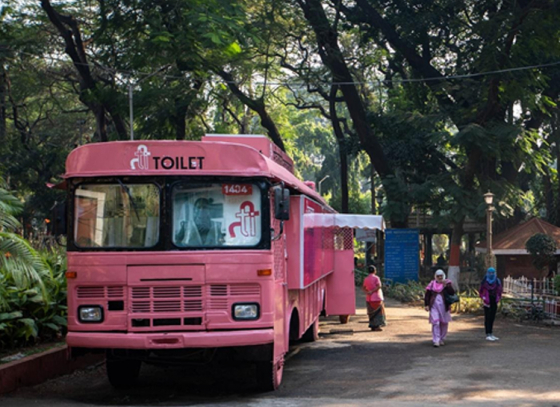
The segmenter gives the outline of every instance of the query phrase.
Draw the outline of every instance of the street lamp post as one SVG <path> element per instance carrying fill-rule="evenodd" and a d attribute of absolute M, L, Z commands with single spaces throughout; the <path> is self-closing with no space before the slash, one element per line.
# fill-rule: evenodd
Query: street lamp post
<path fill-rule="evenodd" d="M 494 196 L 489 190 L 484 196 L 484 199 L 487 206 L 487 243 L 486 266 L 487 268 L 491 267 L 495 267 L 495 261 L 494 256 L 492 250 L 492 213 L 494 209 L 492 205 Z"/>
<path fill-rule="evenodd" d="M 330 177 L 330 175 L 327 175 L 321 179 L 318 183 L 318 192 L 320 196 L 321 194 L 321 185 L 323 181 Z"/>

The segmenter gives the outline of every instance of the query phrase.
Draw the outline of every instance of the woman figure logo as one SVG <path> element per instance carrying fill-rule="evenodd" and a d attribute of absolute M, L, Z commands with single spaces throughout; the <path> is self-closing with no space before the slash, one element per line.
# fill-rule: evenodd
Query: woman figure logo
<path fill-rule="evenodd" d="M 135 164 L 138 164 L 138 168 L 143 170 L 147 170 L 149 166 L 148 156 L 152 155 L 151 154 L 148 150 L 147 146 L 143 145 L 139 145 L 136 152 L 133 154 L 138 158 L 135 158 L 130 161 L 131 169 L 135 170 L 136 168 Z"/>
<path fill-rule="evenodd" d="M 240 206 L 240 211 L 234 215 L 240 220 L 229 225 L 229 232 L 232 237 L 236 237 L 234 228 L 239 227 L 242 235 L 246 237 L 252 236 L 256 236 L 256 217 L 261 213 L 255 210 L 254 204 L 250 201 L 244 201 Z"/>

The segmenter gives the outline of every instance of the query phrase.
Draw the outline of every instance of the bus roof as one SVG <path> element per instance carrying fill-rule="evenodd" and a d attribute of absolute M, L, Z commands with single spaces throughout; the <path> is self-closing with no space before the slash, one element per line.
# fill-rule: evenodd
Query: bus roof
<path fill-rule="evenodd" d="M 164 176 L 168 175 L 262 177 L 268 178 L 274 181 L 283 181 L 285 185 L 325 204 L 327 204 L 316 191 L 306 185 L 287 169 L 250 146 L 232 142 L 210 141 L 206 138 L 202 141 L 173 141 L 169 140 L 153 141 L 120 141 L 88 144 L 77 148 L 70 153 L 66 162 L 66 172 L 63 178 L 126 176 Z"/>

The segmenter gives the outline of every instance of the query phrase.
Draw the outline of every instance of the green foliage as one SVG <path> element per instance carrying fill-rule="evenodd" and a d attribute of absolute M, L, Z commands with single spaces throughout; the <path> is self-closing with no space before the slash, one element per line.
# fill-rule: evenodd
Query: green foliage
<path fill-rule="evenodd" d="M 426 284 L 420 282 L 410 281 L 406 284 L 396 283 L 383 289 L 384 293 L 389 297 L 406 303 L 411 303 L 419 305 L 423 305 L 423 301 L 426 290 Z M 476 289 L 469 288 L 458 294 L 460 301 L 451 306 L 451 312 L 464 313 L 477 314 L 482 312 L 482 302 Z"/>
<path fill-rule="evenodd" d="M 42 252 L 41 257 L 49 269 L 46 273 L 42 274 L 40 282 L 30 282 L 25 286 L 18 286 L 15 282 L 12 275 L 0 271 L 0 349 L 6 349 L 59 338 L 64 334 L 66 325 L 66 299 L 65 258 L 62 251 L 58 252 Z"/>
<path fill-rule="evenodd" d="M 554 260 L 554 256 L 557 249 L 556 241 L 551 237 L 542 233 L 538 233 L 529 238 L 526 243 L 526 249 L 532 257 L 532 262 L 535 267 L 540 270 L 547 266 L 550 262 Z"/>
<path fill-rule="evenodd" d="M 33 249 L 27 240 L 14 232 L 0 231 L 0 349 L 8 348 L 25 345 L 40 340 L 48 340 L 61 335 L 66 324 L 66 302 L 65 257 L 62 251 L 51 251 L 40 253 Z M 12 195 L 7 191 L 1 189 L 0 198 L 0 223 L 5 231 L 8 227 L 18 226 L 11 221 L 5 221 L 16 214 L 21 205 L 16 205 Z"/>
<path fill-rule="evenodd" d="M 559 294 L 560 296 L 560 275 L 558 275 L 554 277 L 554 288 L 558 296 Z"/>
<path fill-rule="evenodd" d="M 425 293 L 425 285 L 420 282 L 410 281 L 406 284 L 398 283 L 393 284 L 389 287 L 383 288 L 384 294 L 391 298 L 393 298 L 402 302 L 413 303 L 418 303 L 423 301 Z"/>
<path fill-rule="evenodd" d="M 368 275 L 368 270 L 365 267 L 361 268 L 354 268 L 355 286 L 358 287 L 362 287 L 364 280 Z"/>

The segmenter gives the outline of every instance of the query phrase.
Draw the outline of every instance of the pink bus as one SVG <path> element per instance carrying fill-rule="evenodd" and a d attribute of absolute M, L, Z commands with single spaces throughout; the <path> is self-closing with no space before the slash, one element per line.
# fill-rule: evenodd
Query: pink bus
<path fill-rule="evenodd" d="M 91 351 L 105 351 L 108 380 L 115 387 L 130 386 L 138 376 L 142 362 L 165 364 L 219 361 L 248 361 L 256 366 L 256 382 L 262 390 L 275 390 L 282 380 L 284 357 L 292 340 L 314 341 L 318 339 L 318 315 L 349 315 L 355 312 L 353 264 L 353 226 L 384 228 L 381 217 L 337 215 L 313 188 L 295 177 L 291 159 L 263 136 L 207 135 L 200 141 L 135 141 L 88 144 L 73 151 L 67 158 L 65 180 L 69 198 L 67 215 L 68 281 L 68 343 L 73 355 Z"/>

